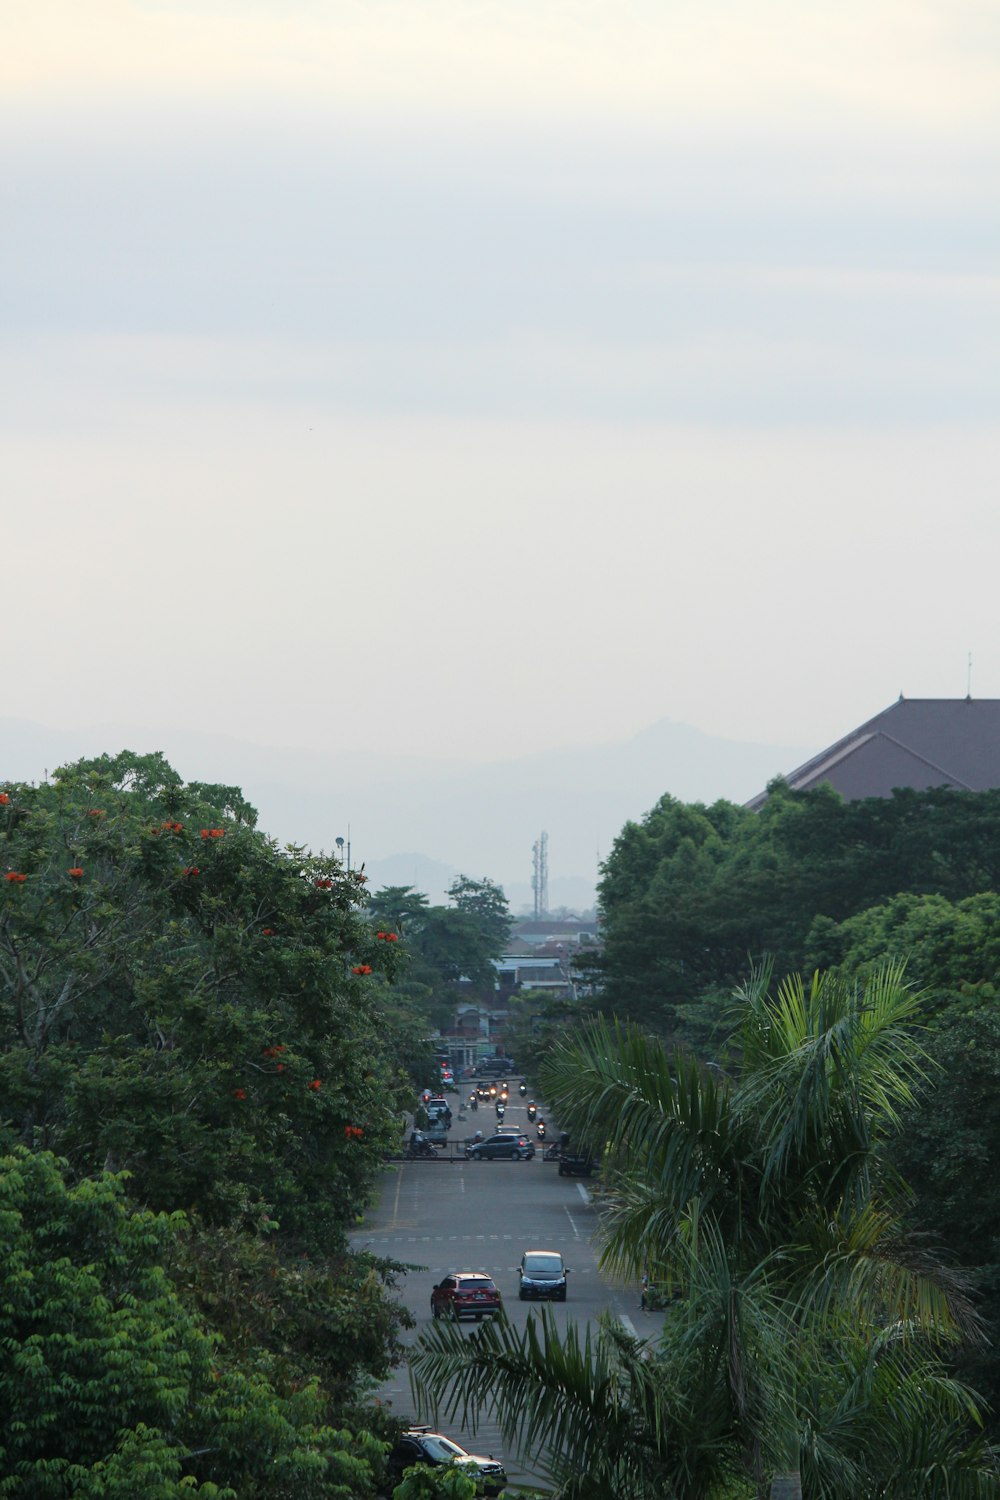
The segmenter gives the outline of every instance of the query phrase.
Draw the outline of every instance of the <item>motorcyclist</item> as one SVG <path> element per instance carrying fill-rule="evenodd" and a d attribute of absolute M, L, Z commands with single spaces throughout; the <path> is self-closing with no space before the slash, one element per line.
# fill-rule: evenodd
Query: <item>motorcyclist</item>
<path fill-rule="evenodd" d="M 529 1121 L 534 1121 L 537 1114 L 537 1106 L 534 1100 L 530 1100 L 527 1106 L 527 1113 Z"/>
<path fill-rule="evenodd" d="M 498 1100 L 495 1106 L 495 1110 L 497 1118 L 502 1120 L 505 1113 L 505 1106 L 503 1102 Z"/>
<path fill-rule="evenodd" d="M 547 1130 L 546 1124 L 543 1118 L 539 1118 L 536 1127 L 536 1133 L 539 1140 L 543 1140 L 546 1136 Z"/>
<path fill-rule="evenodd" d="M 469 1097 L 469 1106 L 473 1111 L 478 1111 L 478 1097 L 474 1091 Z"/>
<path fill-rule="evenodd" d="M 523 1079 L 519 1085 L 519 1093 L 522 1098 L 526 1095 L 526 1083 Z"/>

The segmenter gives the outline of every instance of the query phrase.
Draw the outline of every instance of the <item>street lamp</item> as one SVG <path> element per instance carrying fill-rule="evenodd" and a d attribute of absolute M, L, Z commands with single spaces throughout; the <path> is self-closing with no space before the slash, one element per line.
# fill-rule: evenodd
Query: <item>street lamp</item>
<path fill-rule="evenodd" d="M 343 865 L 344 862 L 345 839 L 341 836 L 337 836 L 335 840 L 338 850 L 339 857 Z M 346 869 L 349 874 L 350 866 L 351 849 L 349 835 L 346 844 Z"/>

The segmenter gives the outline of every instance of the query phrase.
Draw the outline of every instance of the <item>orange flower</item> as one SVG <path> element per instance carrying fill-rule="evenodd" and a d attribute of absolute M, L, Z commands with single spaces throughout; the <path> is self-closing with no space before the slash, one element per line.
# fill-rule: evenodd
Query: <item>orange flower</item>
<path fill-rule="evenodd" d="M 200 835 L 203 840 L 207 840 L 210 835 L 208 828 L 201 828 Z"/>
<path fill-rule="evenodd" d="M 270 927 L 264 927 L 261 931 L 263 936 L 269 937 L 274 935 L 274 929 Z"/>
<path fill-rule="evenodd" d="M 9 795 L 5 792 L 0 793 L 0 805 L 4 805 L 8 804 L 10 800 Z"/>
<path fill-rule="evenodd" d="M 349 1124 L 344 1127 L 345 1138 L 350 1139 L 361 1139 L 364 1134 L 363 1128 Z"/>
<path fill-rule="evenodd" d="M 28 877 L 25 874 L 11 871 L 6 873 L 5 879 L 12 884 L 17 884 L 24 883 Z"/>
<path fill-rule="evenodd" d="M 72 867 L 67 870 L 68 875 L 74 879 L 78 879 L 82 878 L 84 871 L 82 867 Z"/>
<path fill-rule="evenodd" d="M 358 976 L 364 976 L 372 974 L 372 969 L 371 965 L 365 964 L 360 964 L 353 967 L 351 972 Z"/>
<path fill-rule="evenodd" d="M 315 1078 L 309 1083 L 308 1087 L 310 1091 L 319 1091 L 322 1086 L 322 1080 Z"/>
<path fill-rule="evenodd" d="M 106 815 L 104 809 L 94 808 L 90 810 L 88 815 L 93 818 L 102 818 Z"/>
<path fill-rule="evenodd" d="M 208 831 L 208 836 L 213 839 L 218 839 L 225 836 L 225 830 L 222 828 L 213 828 Z"/>
<path fill-rule="evenodd" d="M 182 875 L 186 877 L 196 877 L 201 873 L 198 866 L 189 866 L 182 869 Z"/>
<path fill-rule="evenodd" d="M 276 1069 L 277 1073 L 282 1074 L 285 1070 L 285 1064 L 278 1062 Z"/>
<path fill-rule="evenodd" d="M 332 879 L 328 878 L 317 878 L 314 883 L 317 888 L 322 889 L 331 889 L 333 885 Z"/>
<path fill-rule="evenodd" d="M 237 1100 L 242 1101 L 247 1098 L 246 1090 L 242 1088 L 234 1088 L 231 1095 Z"/>
<path fill-rule="evenodd" d="M 380 931 L 376 933 L 376 938 L 384 941 L 393 943 L 398 941 L 398 934 L 391 932 Z"/>

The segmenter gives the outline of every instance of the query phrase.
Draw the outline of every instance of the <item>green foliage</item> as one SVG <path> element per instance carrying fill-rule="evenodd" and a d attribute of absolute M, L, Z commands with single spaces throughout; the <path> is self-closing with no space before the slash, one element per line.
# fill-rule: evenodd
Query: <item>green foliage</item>
<path fill-rule="evenodd" d="M 194 1207 L 209 1224 L 232 1224 L 262 1204 L 308 1243 L 328 1245 L 344 1233 L 343 1204 L 364 1200 L 384 1152 L 396 1142 L 397 1073 L 377 1041 L 386 1028 L 369 992 L 369 974 L 396 961 L 357 912 L 361 887 L 337 865 L 293 849 L 282 851 L 252 827 L 252 812 L 235 791 L 182 784 L 161 759 L 124 755 L 60 770 L 51 786 L 12 788 L 0 813 L 0 860 L 25 880 L 0 882 L 0 1091 L 16 1138 L 53 1147 L 85 1172 L 107 1165 L 132 1170 L 150 1207 Z"/>
<path fill-rule="evenodd" d="M 337 1437 L 340 1414 L 355 1407 L 366 1378 L 382 1379 L 400 1354 L 399 1331 L 409 1318 L 389 1292 L 395 1268 L 346 1249 L 347 1233 L 398 1141 L 398 1110 L 412 1093 L 404 1063 L 414 1037 L 386 996 L 400 960 L 396 945 L 380 939 L 363 914 L 364 876 L 298 848 L 282 849 L 255 828 L 255 813 L 235 788 L 184 783 L 161 757 L 125 753 L 65 767 L 41 787 L 7 784 L 0 795 L 0 875 L 0 931 L 0 1143 L 58 1151 L 76 1178 L 99 1177 L 103 1168 L 127 1171 L 128 1190 L 144 1210 L 186 1213 L 184 1227 L 156 1240 L 161 1276 L 169 1277 L 192 1323 L 225 1336 L 213 1357 L 213 1452 L 226 1452 L 226 1474 L 240 1476 L 240 1493 L 302 1493 L 303 1476 L 324 1495 L 366 1493 L 370 1437 Z M 140 1412 L 121 1453 L 106 1444 L 92 1458 L 104 1466 L 158 1463 L 166 1429 L 156 1413 Z M 263 1431 L 248 1445 L 242 1412 L 257 1412 Z M 191 1476 L 213 1482 L 215 1460 L 205 1457 Z"/>
<path fill-rule="evenodd" d="M 183 1218 L 128 1209 L 122 1178 L 105 1174 L 68 1188 L 53 1156 L 20 1148 L 0 1162 L 0 1453 L 0 1495 L 36 1500 L 75 1495 L 128 1500 L 139 1495 L 224 1497 L 361 1496 L 374 1494 L 372 1471 L 381 1458 L 378 1444 L 324 1426 L 322 1399 L 313 1387 L 284 1400 L 260 1377 L 232 1370 L 162 1268 L 171 1242 L 183 1227 Z"/>
<path fill-rule="evenodd" d="M 461 875 L 450 888 L 452 906 L 432 906 L 426 897 L 409 887 L 386 887 L 371 896 L 370 911 L 374 925 L 389 924 L 403 939 L 403 970 L 394 983 L 394 993 L 430 1024 L 445 1030 L 452 1022 L 458 982 L 465 979 L 482 994 L 493 994 L 496 976 L 492 961 L 501 955 L 510 931 L 509 909 L 501 888 L 487 879 L 475 881 Z"/>
<path fill-rule="evenodd" d="M 777 782 L 759 814 L 722 802 L 706 807 L 665 797 L 638 823 L 626 824 L 603 868 L 600 893 L 606 947 L 590 968 L 602 985 L 605 1011 L 639 1021 L 677 1037 L 710 1037 L 719 1025 L 718 995 L 731 989 L 751 961 L 770 953 L 784 970 L 841 963 L 844 941 L 835 936 L 841 923 L 904 892 L 956 902 L 994 889 L 1000 876 L 1000 792 L 899 791 L 890 798 L 844 802 L 828 788 L 800 794 Z M 867 944 L 879 956 L 892 949 Z"/>
<path fill-rule="evenodd" d="M 393 1500 L 473 1500 L 481 1492 L 473 1478 L 457 1467 L 432 1468 L 425 1465 L 415 1465 L 405 1472 L 402 1481 L 393 1489 Z"/>
<path fill-rule="evenodd" d="M 493 957 L 501 956 L 510 938 L 512 919 L 507 899 L 501 887 L 486 877 L 476 881 L 461 874 L 448 889 L 449 898 L 458 911 L 473 918 L 484 940 L 489 946 Z"/>

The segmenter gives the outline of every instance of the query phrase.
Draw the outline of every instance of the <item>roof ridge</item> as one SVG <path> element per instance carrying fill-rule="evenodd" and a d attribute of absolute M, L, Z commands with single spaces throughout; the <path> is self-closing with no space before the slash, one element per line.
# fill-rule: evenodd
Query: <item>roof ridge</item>
<path fill-rule="evenodd" d="M 975 790 L 972 786 L 954 773 L 933 761 L 910 746 L 881 730 L 878 735 L 900 748 L 909 755 L 941 774 L 962 788 L 970 792 Z"/>

